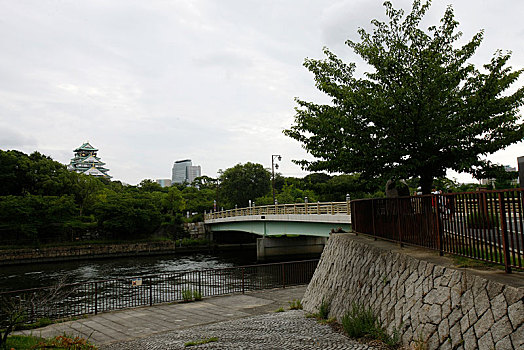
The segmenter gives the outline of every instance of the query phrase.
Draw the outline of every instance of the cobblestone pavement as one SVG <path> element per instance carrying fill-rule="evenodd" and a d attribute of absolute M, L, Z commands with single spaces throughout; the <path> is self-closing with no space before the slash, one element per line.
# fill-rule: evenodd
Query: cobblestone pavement
<path fill-rule="evenodd" d="M 150 336 L 145 338 L 122 342 L 114 343 L 100 347 L 101 350 L 128 350 L 142 349 L 155 350 L 188 349 L 183 345 L 187 342 L 196 341 L 216 337 L 218 341 L 191 347 L 191 349 L 299 349 L 373 349 L 373 347 L 358 343 L 336 332 L 328 325 L 319 324 L 315 319 L 305 317 L 304 311 L 295 310 L 254 316 L 211 324 Z"/>

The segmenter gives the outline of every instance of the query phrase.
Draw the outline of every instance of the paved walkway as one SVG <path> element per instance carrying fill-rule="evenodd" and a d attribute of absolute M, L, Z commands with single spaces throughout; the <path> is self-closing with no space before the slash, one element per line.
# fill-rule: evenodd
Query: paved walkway
<path fill-rule="evenodd" d="M 358 344 L 331 330 L 331 326 L 321 325 L 312 319 L 307 319 L 302 311 L 278 313 L 273 312 L 281 307 L 288 309 L 288 302 L 294 299 L 301 299 L 307 286 L 289 288 L 259 291 L 245 294 L 206 298 L 199 302 L 168 304 L 124 310 L 94 315 L 81 319 L 52 325 L 39 329 L 20 332 L 45 337 L 51 337 L 64 334 L 85 337 L 102 349 L 184 349 L 184 343 L 211 337 L 217 337 L 219 341 L 196 347 L 212 349 L 348 349 L 369 349 L 364 345 Z"/>

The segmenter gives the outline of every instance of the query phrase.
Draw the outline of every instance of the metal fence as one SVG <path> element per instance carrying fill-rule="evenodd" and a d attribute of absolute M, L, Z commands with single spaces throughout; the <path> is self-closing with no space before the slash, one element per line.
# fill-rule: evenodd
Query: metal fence
<path fill-rule="evenodd" d="M 510 190 L 486 191 L 392 198 L 365 199 L 351 201 L 352 224 L 355 231 L 394 241 L 438 250 L 441 254 L 447 253 L 492 263 L 504 265 L 507 273 L 511 272 L 511 268 L 523 269 L 524 261 L 524 217 L 523 213 L 524 203 L 524 189 L 512 189 Z"/>
<path fill-rule="evenodd" d="M 56 319 L 121 309 L 169 302 L 182 301 L 192 294 L 196 292 L 202 297 L 215 296 L 272 288 L 284 288 L 288 286 L 308 284 L 317 266 L 318 260 L 301 261 L 254 265 L 227 268 L 187 271 L 130 278 L 123 278 L 62 285 L 52 287 L 13 291 L 0 293 L 0 302 L 10 303 L 15 307 L 23 307 L 29 324 L 43 318 Z"/>
<path fill-rule="evenodd" d="M 282 204 L 249 207 L 243 208 L 237 208 L 228 210 L 205 213 L 205 220 L 242 216 L 259 215 L 312 215 L 350 215 L 350 201 L 346 202 L 329 202 Z"/>

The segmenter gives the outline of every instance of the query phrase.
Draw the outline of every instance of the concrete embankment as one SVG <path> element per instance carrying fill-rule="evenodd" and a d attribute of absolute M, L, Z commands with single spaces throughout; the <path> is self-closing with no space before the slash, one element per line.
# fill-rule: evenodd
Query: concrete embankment
<path fill-rule="evenodd" d="M 429 349 L 524 349 L 524 277 L 522 273 L 506 274 L 502 271 L 476 271 L 453 267 L 451 258 L 441 257 L 435 252 L 414 248 L 402 248 L 394 244 L 351 234 L 339 234 L 331 236 L 325 248 L 316 271 L 305 293 L 303 301 L 305 311 L 316 312 L 324 299 L 331 304 L 331 315 L 340 320 L 351 309 L 353 302 L 372 309 L 389 331 L 400 330 L 403 345 L 408 345 L 416 341 L 426 341 Z"/>

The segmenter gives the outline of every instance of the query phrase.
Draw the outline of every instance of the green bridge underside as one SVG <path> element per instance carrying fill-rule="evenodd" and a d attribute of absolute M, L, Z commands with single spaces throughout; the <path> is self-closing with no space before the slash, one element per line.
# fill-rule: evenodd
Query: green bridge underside
<path fill-rule="evenodd" d="M 350 232 L 352 226 L 348 223 L 330 223 L 308 222 L 278 221 L 242 221 L 238 222 L 225 222 L 208 224 L 212 232 L 227 231 L 237 231 L 257 234 L 263 236 L 279 236 L 284 235 L 293 236 L 297 235 L 304 236 L 328 237 L 332 229 L 336 230 L 340 228 L 346 232 Z"/>

